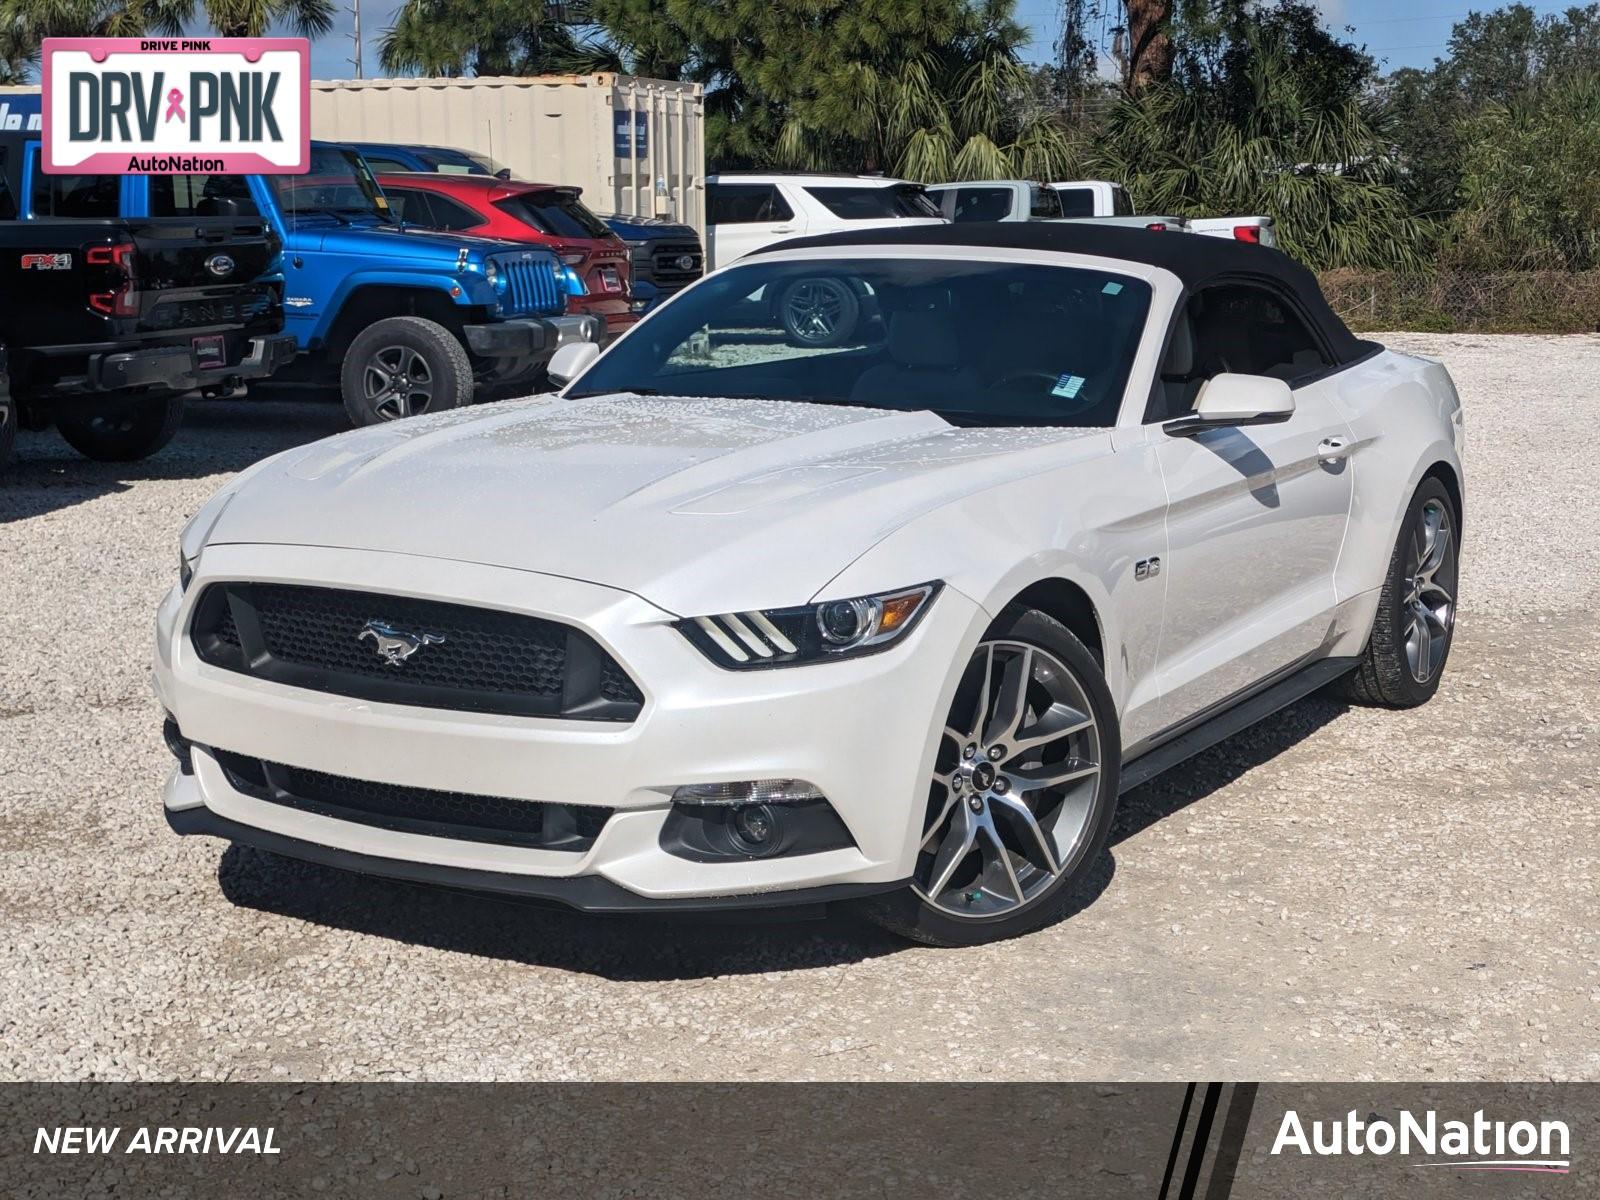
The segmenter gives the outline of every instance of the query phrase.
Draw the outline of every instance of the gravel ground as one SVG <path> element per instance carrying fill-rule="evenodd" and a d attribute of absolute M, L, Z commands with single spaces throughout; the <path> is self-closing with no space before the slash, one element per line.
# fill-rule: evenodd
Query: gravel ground
<path fill-rule="evenodd" d="M 1310 699 L 1125 798 L 1109 856 L 1074 919 L 1024 940 L 961 952 L 909 948 L 844 917 L 816 924 L 716 925 L 589 918 L 363 879 L 168 833 L 159 806 L 168 761 L 146 677 L 151 615 L 173 575 L 176 535 L 188 514 L 233 472 L 264 454 L 341 428 L 336 406 L 285 401 L 199 406 L 178 442 L 151 461 L 120 469 L 81 462 L 52 435 L 25 435 L 0 500 L 0 1079 L 1032 1078 L 1600 1079 L 1600 833 L 1595 776 L 1600 760 L 1600 535 L 1589 484 L 1600 456 L 1595 407 L 1600 337 L 1402 336 L 1390 342 L 1445 359 L 1466 400 L 1470 445 L 1462 625 L 1441 694 L 1426 709 L 1395 715 Z"/>

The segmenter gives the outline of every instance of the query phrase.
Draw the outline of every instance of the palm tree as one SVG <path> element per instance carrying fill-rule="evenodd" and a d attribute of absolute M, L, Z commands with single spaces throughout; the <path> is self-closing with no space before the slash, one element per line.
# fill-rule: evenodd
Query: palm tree
<path fill-rule="evenodd" d="M 1248 85 L 1251 101 L 1226 113 L 1214 91 L 1172 83 L 1153 84 L 1114 107 L 1096 144 L 1082 158 L 1084 174 L 1122 180 L 1142 211 L 1188 216 L 1257 212 L 1275 217 L 1280 246 L 1315 269 L 1352 267 L 1421 268 L 1431 226 L 1412 214 L 1398 185 L 1398 170 L 1383 113 L 1356 96 L 1336 97 L 1301 80 L 1273 39 L 1250 34 Z"/>
<path fill-rule="evenodd" d="M 1032 82 L 1019 54 L 1028 33 L 1012 18 L 1012 0 L 981 0 L 948 6 L 945 27 L 923 24 L 877 46 L 863 39 L 856 57 L 825 74 L 803 93 L 789 98 L 775 148 L 775 165 L 804 169 L 887 170 L 901 177 L 928 182 L 978 178 L 1055 177 L 1073 158 L 1067 133 L 1053 114 L 1027 102 Z M 907 12 L 924 22 L 928 12 Z"/>
<path fill-rule="evenodd" d="M 380 60 L 385 70 L 434 76 L 481 75 L 516 75 L 621 71 L 622 63 L 613 49 L 576 38 L 568 24 L 542 0 L 407 0 L 380 39 Z"/>
<path fill-rule="evenodd" d="M 222 37 L 260 37 L 271 27 L 282 26 L 309 38 L 325 34 L 332 28 L 334 9 L 333 0 L 0 0 L 0 26 L 10 31 L 22 46 L 36 48 L 43 37 L 126 37 L 153 34 L 177 37 L 200 16 Z"/>
<path fill-rule="evenodd" d="M 0 85 L 15 85 L 27 82 L 38 57 L 38 43 L 27 35 L 26 31 L 12 20 L 0 25 Z"/>

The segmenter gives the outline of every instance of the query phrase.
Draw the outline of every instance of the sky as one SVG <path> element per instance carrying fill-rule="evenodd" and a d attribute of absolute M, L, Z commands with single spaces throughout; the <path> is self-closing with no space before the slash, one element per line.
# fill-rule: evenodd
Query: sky
<path fill-rule="evenodd" d="M 1321 5 L 1326 25 L 1341 32 L 1347 24 L 1355 29 L 1351 39 L 1366 46 L 1385 69 L 1413 66 L 1425 67 L 1444 52 L 1452 25 L 1475 8 L 1466 0 L 1327 0 Z M 341 4 L 334 32 L 312 43 L 312 68 L 315 79 L 353 77 L 350 0 L 335 0 Z M 1049 0 L 1017 0 L 1018 17 L 1034 35 L 1025 57 L 1033 61 L 1048 61 L 1053 55 L 1052 46 L 1060 31 L 1059 4 Z M 370 76 L 379 74 L 376 42 L 402 0 L 365 0 L 362 9 L 366 72 Z M 1526 0 L 1540 13 L 1559 12 L 1576 0 Z M 1487 11 L 1502 5 L 1494 2 L 1476 5 L 1476 11 Z M 1116 7 L 1108 0 L 1104 7 Z"/>
<path fill-rule="evenodd" d="M 1463 0 L 1326 0 L 1318 5 L 1326 26 L 1364 46 L 1386 71 L 1408 66 L 1426 67 L 1445 53 L 1452 25 L 1474 11 L 1488 11 L 1508 5 L 1512 0 L 1494 0 L 1476 5 Z M 1061 30 L 1059 4 L 1048 0 L 1017 0 L 1018 19 L 1030 28 L 1034 36 L 1026 55 L 1031 61 L 1047 61 L 1053 57 L 1053 45 Z M 1558 12 L 1581 0 L 1522 0 L 1540 14 Z M 1346 34 L 1345 26 L 1353 27 L 1354 33 Z"/>

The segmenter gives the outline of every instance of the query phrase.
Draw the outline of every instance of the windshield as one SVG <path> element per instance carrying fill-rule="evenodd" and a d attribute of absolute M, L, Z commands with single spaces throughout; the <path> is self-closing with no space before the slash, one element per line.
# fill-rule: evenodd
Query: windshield
<path fill-rule="evenodd" d="M 904 183 L 886 186 L 819 186 L 805 188 L 810 195 L 822 202 L 835 216 L 848 220 L 895 218 L 941 218 L 940 210 L 921 185 Z"/>
<path fill-rule="evenodd" d="M 543 233 L 562 238 L 608 240 L 611 236 L 611 230 L 582 203 L 575 191 L 568 189 L 545 189 L 521 193 L 497 202 L 497 207 Z"/>
<path fill-rule="evenodd" d="M 1013 191 L 1008 187 L 962 187 L 954 190 L 956 198 L 950 220 L 957 223 L 1002 221 L 1011 216 L 1013 204 Z"/>
<path fill-rule="evenodd" d="M 503 172 L 509 173 L 509 169 L 499 162 L 489 156 L 473 151 L 462 151 L 462 155 L 474 165 L 481 172 L 492 175 L 498 175 Z"/>
<path fill-rule="evenodd" d="M 617 392 L 698 397 L 737 397 L 850 405 L 893 410 L 930 410 L 961 425 L 1109 426 L 1114 423 L 1151 300 L 1149 285 L 1129 276 L 1076 268 L 955 260 L 853 259 L 739 265 L 691 288 L 617 344 L 583 375 L 572 397 Z"/>
<path fill-rule="evenodd" d="M 363 159 L 354 151 L 336 147 L 312 146 L 309 172 L 304 175 L 278 175 L 270 177 L 280 205 L 288 217 L 321 214 L 338 218 L 367 217 L 389 218 L 388 204 Z"/>

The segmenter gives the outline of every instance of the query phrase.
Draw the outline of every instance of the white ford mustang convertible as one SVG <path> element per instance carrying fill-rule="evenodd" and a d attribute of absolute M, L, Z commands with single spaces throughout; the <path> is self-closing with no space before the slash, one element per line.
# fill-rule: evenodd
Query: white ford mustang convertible
<path fill-rule="evenodd" d="M 1360 702 L 1403 708 L 1429 700 L 1452 643 L 1462 516 L 1462 413 L 1444 368 L 1352 337 L 1302 268 L 1268 247 L 1128 229 L 1022 224 L 873 231 L 784 244 L 719 271 L 679 295 L 603 353 L 572 346 L 557 357 L 562 393 L 357 431 L 276 455 L 242 473 L 201 509 L 182 534 L 180 580 L 158 610 L 155 679 L 177 763 L 164 796 L 170 826 L 356 871 L 555 901 L 590 911 L 711 909 L 852 902 L 909 938 L 964 945 L 1019 934 L 1061 917 L 1107 842 L 1118 794 L 1313 690 L 1333 684 Z"/>

